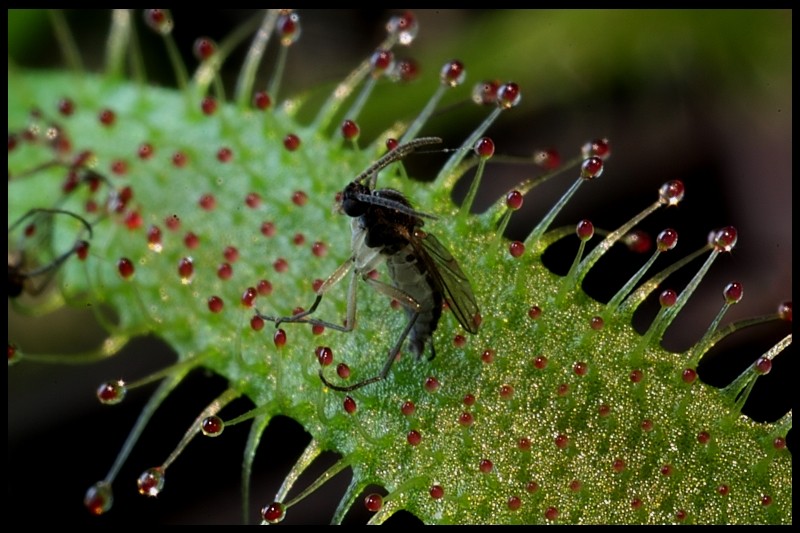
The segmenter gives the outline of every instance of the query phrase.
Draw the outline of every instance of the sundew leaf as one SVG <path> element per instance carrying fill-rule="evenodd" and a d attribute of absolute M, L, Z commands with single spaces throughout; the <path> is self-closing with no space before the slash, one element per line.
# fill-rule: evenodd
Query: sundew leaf
<path fill-rule="evenodd" d="M 254 312 L 284 316 L 313 302 L 314 280 L 323 280 L 350 256 L 349 219 L 332 211 L 341 188 L 384 152 L 382 138 L 356 151 L 332 135 L 298 123 L 283 109 L 242 109 L 220 101 L 212 113 L 204 113 L 198 99 L 182 93 L 84 74 L 15 72 L 9 76 L 9 127 L 17 144 L 9 150 L 9 228 L 31 208 L 56 208 L 83 216 L 93 227 L 90 239 L 73 217 L 41 214 L 36 223 L 53 227 L 52 235 L 23 238 L 18 230 L 8 237 L 33 265 L 44 264 L 83 237 L 90 245 L 87 258 L 71 257 L 58 269 L 58 291 L 69 304 L 93 308 L 113 339 L 150 335 L 165 340 L 182 364 L 166 370 L 164 383 L 176 385 L 191 368 L 203 368 L 224 378 L 230 391 L 221 404 L 240 394 L 259 409 L 250 446 L 269 420 L 286 415 L 301 424 L 320 451 L 336 452 L 352 477 L 336 521 L 373 491 L 382 497 L 369 499 L 375 523 L 402 509 L 429 523 L 791 523 L 791 454 L 775 440 L 785 439 L 792 417 L 762 424 L 740 415 L 736 395 L 687 377 L 695 347 L 672 353 L 631 327 L 632 310 L 614 313 L 541 263 L 549 235 L 511 249 L 496 227 L 507 211 L 503 202 L 482 214 L 458 216 L 450 191 L 464 167 L 427 185 L 407 179 L 392 166 L 381 173 L 380 184 L 406 193 L 420 210 L 440 216 L 424 226 L 451 251 L 470 280 L 483 317 L 478 334 L 469 335 L 446 310 L 435 335 L 436 359 L 416 361 L 408 351 L 393 366 L 386 379 L 348 394 L 330 390 L 319 379 L 320 368 L 333 383 L 348 383 L 334 370 L 340 362 L 350 367 L 349 383 L 376 375 L 406 320 L 403 312 L 362 282 L 357 289 L 358 323 L 353 332 L 315 331 L 307 324 L 282 324 L 286 339 L 275 339 L 273 325 L 253 323 Z M 346 280 L 324 297 L 316 314 L 336 323 L 346 314 Z M 63 186 L 71 171 L 85 179 L 88 169 L 101 175 L 93 192 L 88 180 L 66 195 Z M 283 500 L 289 517 L 294 509 L 290 502 L 311 480 L 305 479 Z M 320 347 L 330 348 L 334 364 L 320 367 Z M 228 422 L 246 411 L 221 408 L 220 415 Z M 167 499 L 174 477 L 169 469 L 160 499 Z M 134 487 L 120 480 L 114 483 L 114 495 Z M 94 478 L 100 479 L 106 466 L 87 466 Z M 184 425 L 197 416 L 214 397 L 211 393 Z M 289 133 L 300 140 L 295 150 L 286 147 Z M 23 139 L 33 124 L 37 128 L 35 140 Z M 580 172 L 574 164 L 567 173 L 571 182 Z M 167 458 L 150 456 L 151 467 Z M 232 424 L 219 439 L 240 428 Z M 86 150 L 92 155 L 72 164 Z M 300 461 L 297 475 L 310 465 Z"/>

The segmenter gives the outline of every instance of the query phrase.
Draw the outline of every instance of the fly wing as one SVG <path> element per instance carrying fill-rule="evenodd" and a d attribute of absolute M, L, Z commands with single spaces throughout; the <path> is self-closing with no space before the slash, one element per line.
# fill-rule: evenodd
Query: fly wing
<path fill-rule="evenodd" d="M 417 229 L 410 240 L 420 258 L 424 261 L 436 287 L 442 294 L 456 318 L 463 328 L 473 334 L 477 333 L 479 309 L 469 281 L 451 254 L 436 237 Z"/>

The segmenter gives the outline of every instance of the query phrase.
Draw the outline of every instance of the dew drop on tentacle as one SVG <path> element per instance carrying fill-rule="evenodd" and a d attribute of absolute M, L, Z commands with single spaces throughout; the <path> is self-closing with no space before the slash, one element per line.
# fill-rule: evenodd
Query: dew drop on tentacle
<path fill-rule="evenodd" d="M 559 152 L 554 148 L 547 148 L 549 149 L 537 150 L 533 156 L 533 163 L 546 170 L 556 170 L 561 164 L 561 157 Z"/>
<path fill-rule="evenodd" d="M 721 252 L 730 252 L 736 245 L 738 237 L 738 231 L 732 226 L 728 226 L 719 230 L 714 233 L 712 243 L 716 251 Z"/>
<path fill-rule="evenodd" d="M 268 92 L 263 90 L 256 92 L 253 97 L 253 106 L 259 110 L 264 111 L 270 108 L 272 104 L 272 100 Z"/>
<path fill-rule="evenodd" d="M 486 81 L 480 82 L 475 85 L 472 90 L 472 101 L 476 104 L 486 106 L 497 105 L 497 93 L 501 84 L 499 80 L 488 80 Z"/>
<path fill-rule="evenodd" d="M 509 400 L 513 397 L 514 393 L 514 387 L 509 384 L 504 384 L 500 386 L 498 393 L 501 400 Z"/>
<path fill-rule="evenodd" d="M 198 37 L 193 44 L 192 50 L 194 55 L 198 60 L 203 61 L 208 59 L 217 52 L 218 46 L 215 41 L 208 37 Z"/>
<path fill-rule="evenodd" d="M 262 198 L 260 194 L 256 192 L 249 192 L 245 197 L 245 205 L 252 209 L 256 209 L 260 206 L 262 202 Z"/>
<path fill-rule="evenodd" d="M 287 339 L 286 332 L 282 328 L 278 328 L 275 332 L 273 336 L 273 342 L 277 348 L 282 348 L 286 343 Z"/>
<path fill-rule="evenodd" d="M 273 502 L 261 508 L 261 514 L 264 521 L 270 524 L 276 524 L 282 521 L 285 517 L 285 510 L 284 505 L 280 502 Z"/>
<path fill-rule="evenodd" d="M 233 151 L 230 147 L 224 146 L 217 151 L 217 160 L 222 163 L 226 163 L 230 162 L 233 158 Z"/>
<path fill-rule="evenodd" d="M 75 245 L 75 252 L 78 259 L 83 261 L 87 258 L 90 247 L 90 242 L 83 240 L 78 240 Z"/>
<path fill-rule="evenodd" d="M 473 148 L 476 155 L 480 158 L 484 160 L 488 160 L 494 155 L 495 149 L 495 145 L 491 138 L 487 137 L 481 137 L 475 144 Z"/>
<path fill-rule="evenodd" d="M 135 272 L 135 268 L 132 261 L 127 258 L 120 258 L 117 263 L 117 268 L 119 273 L 121 277 L 125 279 L 129 279 L 133 276 Z"/>
<path fill-rule="evenodd" d="M 791 300 L 786 302 L 782 302 L 778 307 L 778 314 L 781 319 L 787 322 L 792 323 L 792 304 Z"/>
<path fill-rule="evenodd" d="M 215 437 L 221 435 L 225 427 L 224 421 L 218 415 L 212 415 L 205 418 L 201 421 L 201 430 L 204 436 Z"/>
<path fill-rule="evenodd" d="M 525 251 L 525 245 L 520 241 L 514 241 L 509 244 L 509 252 L 512 257 L 517 258 L 523 255 Z"/>
<path fill-rule="evenodd" d="M 578 237 L 581 241 L 586 241 L 590 240 L 593 236 L 595 230 L 592 222 L 586 219 L 582 219 L 576 226 L 576 233 Z"/>
<path fill-rule="evenodd" d="M 524 200 L 524 196 L 520 191 L 516 190 L 511 190 L 506 196 L 506 205 L 510 210 L 514 211 L 518 210 L 522 207 Z"/>
<path fill-rule="evenodd" d="M 659 190 L 659 202 L 664 205 L 675 206 L 683 200 L 685 193 L 685 188 L 683 182 L 679 180 L 673 180 L 663 184 Z"/>
<path fill-rule="evenodd" d="M 355 121 L 347 119 L 342 123 L 341 130 L 342 137 L 346 140 L 350 141 L 354 141 L 358 139 L 360 133 L 360 129 L 358 125 Z"/>
<path fill-rule="evenodd" d="M 741 283 L 737 282 L 731 282 L 726 285 L 723 291 L 723 297 L 726 304 L 731 305 L 738 303 L 742 299 L 743 295 L 743 288 Z"/>
<path fill-rule="evenodd" d="M 639 253 L 645 253 L 651 250 L 652 244 L 652 238 L 649 233 L 638 229 L 627 233 L 622 237 L 622 241 L 632 252 Z"/>
<path fill-rule="evenodd" d="M 319 362 L 320 366 L 329 366 L 333 361 L 333 353 L 331 348 L 326 346 L 318 346 L 315 350 L 315 354 Z"/>
<path fill-rule="evenodd" d="M 592 156 L 584 160 L 581 166 L 580 176 L 585 180 L 590 180 L 595 179 L 601 176 L 604 167 L 602 159 L 596 156 Z"/>
<path fill-rule="evenodd" d="M 182 284 L 186 285 L 191 283 L 193 278 L 194 272 L 194 266 L 192 257 L 184 257 L 179 260 L 178 269 L 178 273 Z"/>
<path fill-rule="evenodd" d="M 98 115 L 98 119 L 100 123 L 104 126 L 108 127 L 113 126 L 116 120 L 116 115 L 114 111 L 107 108 L 100 111 Z"/>
<path fill-rule="evenodd" d="M 581 151 L 583 157 L 587 158 L 595 156 L 604 160 L 609 157 L 611 153 L 609 140 L 606 138 L 601 138 L 586 143 L 582 146 Z"/>
<path fill-rule="evenodd" d="M 156 497 L 163 490 L 165 479 L 164 470 L 160 467 L 154 467 L 146 470 L 137 478 L 137 487 L 140 494 L 150 497 Z"/>
<path fill-rule="evenodd" d="M 394 65 L 394 55 L 391 50 L 383 49 L 377 49 L 372 55 L 370 59 L 370 68 L 373 79 L 377 79 L 393 69 Z"/>
<path fill-rule="evenodd" d="M 465 81 L 466 71 L 462 62 L 458 60 L 451 60 L 442 67 L 440 71 L 440 80 L 443 85 L 451 87 L 456 87 Z"/>
<path fill-rule="evenodd" d="M 292 202 L 298 206 L 305 206 L 308 200 L 308 196 L 306 192 L 300 190 L 294 192 L 292 196 Z"/>
<path fill-rule="evenodd" d="M 663 252 L 671 250 L 677 245 L 678 237 L 677 233 L 674 229 L 668 228 L 661 231 L 657 237 L 656 242 L 658 252 Z"/>
<path fill-rule="evenodd" d="M 273 263 L 273 267 L 277 273 L 283 273 L 287 271 L 289 266 L 288 262 L 283 258 L 277 258 Z"/>
<path fill-rule="evenodd" d="M 345 411 L 349 414 L 355 413 L 357 409 L 357 404 L 355 400 L 350 396 L 346 396 L 343 402 L 343 407 Z"/>
<path fill-rule="evenodd" d="M 255 315 L 251 318 L 250 323 L 251 329 L 255 331 L 261 331 L 265 325 L 265 321 L 259 315 Z"/>
<path fill-rule="evenodd" d="M 301 32 L 300 16 L 295 12 L 289 12 L 287 13 L 283 13 L 277 18 L 276 27 L 281 45 L 285 47 L 291 46 L 293 44 L 300 38 L 302 31 Z"/>
<path fill-rule="evenodd" d="M 208 308 L 212 313 L 219 313 L 223 310 L 224 304 L 223 299 L 218 296 L 214 295 L 214 296 L 209 297 L 207 302 Z"/>
<path fill-rule="evenodd" d="M 146 24 L 154 31 L 162 35 L 166 35 L 170 34 L 174 26 L 173 20 L 168 10 L 160 9 L 146 9 L 143 14 Z"/>
<path fill-rule="evenodd" d="M 262 279 L 258 281 L 256 287 L 257 291 L 260 296 L 269 296 L 272 292 L 273 288 L 271 283 L 268 280 Z"/>
<path fill-rule="evenodd" d="M 216 200 L 213 194 L 206 193 L 206 194 L 201 195 L 198 201 L 198 205 L 204 210 L 209 211 L 213 210 L 216 206 Z"/>
<path fill-rule="evenodd" d="M 312 246 L 312 254 L 316 257 L 324 257 L 327 255 L 328 249 L 327 245 L 321 241 L 315 241 Z"/>
<path fill-rule="evenodd" d="M 387 33 L 397 37 L 397 41 L 404 46 L 410 45 L 418 34 L 419 24 L 412 11 L 407 11 L 401 15 L 391 17 L 386 26 Z"/>
<path fill-rule="evenodd" d="M 283 140 L 283 144 L 286 150 L 292 152 L 296 151 L 300 147 L 301 141 L 299 137 L 295 134 L 290 133 L 285 136 Z"/>
<path fill-rule="evenodd" d="M 225 262 L 219 265 L 217 269 L 217 274 L 218 278 L 222 280 L 226 280 L 230 279 L 233 274 L 233 268 L 229 263 Z"/>
<path fill-rule="evenodd" d="M 386 74 L 392 81 L 406 83 L 412 82 L 418 78 L 420 70 L 418 63 L 412 58 L 397 58 L 392 67 Z"/>
<path fill-rule="evenodd" d="M 274 236 L 276 232 L 276 228 L 274 222 L 270 221 L 263 221 L 260 227 L 260 231 L 264 236 L 269 238 Z"/>
<path fill-rule="evenodd" d="M 203 114 L 208 116 L 213 115 L 216 111 L 218 106 L 217 102 L 215 98 L 211 96 L 205 96 L 201 101 L 200 107 Z"/>
<path fill-rule="evenodd" d="M 127 388 L 125 382 L 122 380 L 113 380 L 101 384 L 96 391 L 96 396 L 101 403 L 107 405 L 114 405 L 120 403 L 125 397 L 127 393 Z"/>
<path fill-rule="evenodd" d="M 771 370 L 772 366 L 772 362 L 770 358 L 761 356 L 754 364 L 754 368 L 757 374 L 762 375 L 768 374 Z"/>
<path fill-rule="evenodd" d="M 147 160 L 151 158 L 154 153 L 154 148 L 152 144 L 147 142 L 145 142 L 138 146 L 137 153 L 138 157 L 142 160 Z"/>
<path fill-rule="evenodd" d="M 497 104 L 500 109 L 509 109 L 518 105 L 521 100 L 521 91 L 519 85 L 514 82 L 507 82 L 499 87 L 497 91 Z"/>
<path fill-rule="evenodd" d="M 73 100 L 69 98 L 65 97 L 59 100 L 58 105 L 58 110 L 61 115 L 66 116 L 70 116 L 74 113 L 75 109 L 75 105 Z"/>
<path fill-rule="evenodd" d="M 678 296 L 675 290 L 669 289 L 665 289 L 660 293 L 659 298 L 659 302 L 662 308 L 671 307 L 676 303 Z"/>
<path fill-rule="evenodd" d="M 178 151 L 173 154 L 171 160 L 174 167 L 180 168 L 185 167 L 188 161 L 188 158 L 184 152 Z"/>
<path fill-rule="evenodd" d="M 8 365 L 10 366 L 19 362 L 23 357 L 21 350 L 13 343 L 9 342 L 8 345 Z"/>
<path fill-rule="evenodd" d="M 371 512 L 376 512 L 380 510 L 383 505 L 383 498 L 380 494 L 376 493 L 372 493 L 365 497 L 364 503 L 367 510 Z"/>
<path fill-rule="evenodd" d="M 440 383 L 436 377 L 431 376 L 426 378 L 424 382 L 424 387 L 427 392 L 432 393 L 438 391 L 440 387 Z"/>
<path fill-rule="evenodd" d="M 103 514 L 110 510 L 113 504 L 113 493 L 110 484 L 104 481 L 100 481 L 91 486 L 86 492 L 83 501 L 84 505 L 91 514 L 98 516 Z"/>
<path fill-rule="evenodd" d="M 249 308 L 253 306 L 258 293 L 255 287 L 248 287 L 243 293 L 241 297 L 241 302 L 243 306 Z"/>
<path fill-rule="evenodd" d="M 161 230 L 158 226 L 154 225 L 150 225 L 147 231 L 148 248 L 153 251 L 157 253 L 161 252 L 163 248 L 162 241 L 162 234 Z"/>

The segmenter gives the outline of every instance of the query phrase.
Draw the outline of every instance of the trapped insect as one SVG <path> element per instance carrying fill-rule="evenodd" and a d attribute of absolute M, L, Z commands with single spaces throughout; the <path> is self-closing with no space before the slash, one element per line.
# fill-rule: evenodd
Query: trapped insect
<path fill-rule="evenodd" d="M 17 298 L 24 292 L 34 295 L 41 293 L 54 273 L 70 256 L 77 252 L 82 242 L 79 235 L 71 248 L 63 252 L 48 263 L 31 269 L 26 263 L 23 248 L 8 253 L 8 298 Z M 8 229 L 9 235 L 26 220 L 37 215 L 45 215 L 49 216 L 66 215 L 79 221 L 83 226 L 81 233 L 87 229 L 90 239 L 92 235 L 92 225 L 82 217 L 72 212 L 60 209 L 50 208 L 33 208 L 16 220 Z M 46 275 L 43 282 L 37 286 L 32 284 L 33 278 Z"/>
<path fill-rule="evenodd" d="M 399 338 L 389 352 L 384 365 L 378 375 L 348 386 L 330 384 L 320 369 L 320 377 L 326 386 L 339 391 L 351 391 L 384 379 L 406 340 L 418 360 L 430 342 L 430 360 L 436 356 L 431 338 L 438 325 L 445 301 L 464 330 L 476 334 L 480 320 L 479 309 L 469 281 L 449 251 L 432 235 L 423 231 L 424 218 L 436 219 L 435 216 L 417 211 L 403 194 L 393 189 L 375 189 L 378 173 L 392 163 L 400 160 L 419 147 L 443 142 L 439 137 L 425 137 L 397 146 L 366 169 L 342 190 L 340 210 L 352 218 L 351 256 L 326 279 L 316 291 L 316 298 L 309 309 L 287 317 L 269 317 L 255 311 L 262 319 L 271 321 L 278 325 L 285 322 L 298 322 L 320 325 L 344 332 L 352 331 L 356 321 L 356 285 L 359 278 L 380 293 L 399 302 L 404 308 L 408 320 Z M 315 311 L 326 293 L 352 271 L 347 296 L 347 310 L 345 326 L 309 317 Z M 368 274 L 385 262 L 391 285 L 372 278 Z"/>

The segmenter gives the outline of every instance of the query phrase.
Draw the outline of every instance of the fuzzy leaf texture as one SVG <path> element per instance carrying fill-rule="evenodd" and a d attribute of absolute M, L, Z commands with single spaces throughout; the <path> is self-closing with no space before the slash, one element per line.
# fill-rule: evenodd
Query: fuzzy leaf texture
<path fill-rule="evenodd" d="M 742 414 L 742 404 L 765 367 L 790 341 L 743 355 L 748 362 L 724 383 L 710 384 L 693 374 L 704 354 L 729 337 L 701 335 L 683 349 L 662 348 L 663 331 L 676 319 L 666 308 L 635 329 L 638 305 L 670 285 L 646 284 L 614 310 L 580 287 L 605 258 L 567 273 L 577 248 L 573 218 L 510 238 L 502 234 L 511 215 L 503 190 L 468 214 L 453 199 L 453 189 L 465 190 L 476 173 L 472 143 L 453 153 L 464 161 L 424 183 L 411 179 L 397 163 L 380 172 L 379 186 L 401 190 L 419 210 L 440 217 L 425 222 L 425 230 L 439 238 L 470 279 L 482 318 L 478 334 L 467 334 L 447 309 L 435 333 L 436 359 L 418 361 L 405 349 L 384 380 L 348 393 L 328 389 L 319 379 L 320 368 L 331 383 L 348 384 L 377 375 L 407 319 L 401 308 L 360 281 L 357 289 L 358 321 L 352 333 L 315 329 L 306 324 L 280 324 L 286 339 L 277 340 L 274 324 L 253 322 L 257 312 L 284 317 L 313 303 L 315 282 L 327 278 L 350 254 L 350 218 L 334 212 L 337 195 L 347 183 L 384 153 L 386 137 L 399 138 L 414 116 L 367 114 L 363 123 L 385 131 L 356 148 L 342 139 L 335 119 L 314 113 L 322 108 L 313 98 L 262 110 L 251 104 L 252 90 L 242 105 L 223 99 L 212 82 L 215 108 L 204 107 L 196 78 L 185 89 L 162 88 L 113 76 L 10 68 L 8 86 L 9 142 L 9 251 L 23 251 L 26 269 L 50 265 L 81 238 L 89 242 L 88 256 L 71 255 L 54 271 L 51 290 L 38 299 L 25 295 L 13 305 L 37 314 L 64 305 L 85 308 L 106 329 L 106 343 L 84 355 L 64 353 L 62 360 L 103 361 L 140 337 L 159 337 L 175 352 L 178 361 L 140 386 L 153 394 L 142 421 L 201 368 L 225 379 L 223 393 L 206 395 L 194 413 L 173 422 L 186 429 L 187 450 L 201 445 L 211 458 L 219 441 L 240 435 L 246 485 L 251 486 L 247 521 L 275 498 L 248 478 L 269 466 L 259 455 L 279 435 L 261 435 L 284 416 L 297 421 L 312 438 L 305 451 L 280 452 L 300 457 L 279 494 L 287 520 L 318 492 L 295 504 L 291 501 L 318 478 L 351 476 L 330 516 L 336 522 L 371 497 L 370 522 L 382 523 L 401 510 L 431 524 L 587 524 L 598 523 L 791 524 L 792 458 L 786 443 L 792 412 L 765 422 Z M 314 316 L 337 323 L 345 317 L 347 278 L 326 294 Z M 578 145 L 565 151 L 563 166 L 553 178 L 565 190 L 578 180 L 584 155 Z M 158 503 L 167 505 L 185 455 L 164 462 Z M 728 254 L 708 249 L 691 266 L 675 311 L 696 288 L 690 279 L 701 263 L 729 261 Z M 31 236 L 14 223 L 33 207 L 77 213 L 91 225 L 91 232 L 74 216 L 41 212 L 26 219 L 37 226 Z M 106 463 L 83 465 L 83 478 L 58 481 L 84 489 L 103 475 Z M 599 179 L 583 181 L 575 197 L 586 197 L 615 177 L 613 157 Z M 657 182 L 639 204 L 620 203 L 623 221 L 659 199 Z M 141 461 L 139 472 L 165 461 L 181 435 Z M 20 343 L 9 378 L 38 359 Z M 302 475 L 320 457 L 331 452 L 336 458 L 327 474 Z M 555 251 L 566 256 L 566 268 L 556 274 L 542 260 Z M 132 480 L 113 474 L 112 494 L 137 491 Z M 507 190 L 548 171 L 529 164 Z M 217 415 L 227 422 L 219 438 L 205 438 L 200 427 L 211 428 Z M 450 155 L 419 153 L 406 157 L 407 168 L 426 158 L 445 162 Z M 609 233 L 599 231 L 581 257 L 590 255 Z M 662 224 L 672 224 L 681 214 L 661 206 Z M 385 85 L 369 106 L 404 88 Z M 444 137 L 445 148 L 455 148 L 467 135 Z M 490 180 L 494 167 L 491 158 L 477 173 Z M 673 256 L 643 277 L 643 282 L 676 260 Z M 722 303 L 716 299 L 702 318 L 707 323 Z M 628 254 L 631 275 L 645 261 Z M 320 366 L 322 346 L 330 350 L 332 363 Z M 134 395 L 139 375 L 123 376 Z M 711 228 L 689 226 L 702 241 Z M 350 367 L 349 379 L 336 373 L 340 362 Z M 300 140 L 296 150 L 285 146 L 290 133 Z M 679 244 L 675 257 L 686 257 L 693 249 Z M 71 175 L 77 186 L 66 194 L 63 186 Z M 336 110 L 341 115 L 363 86 Z M 439 134 L 431 125 L 415 136 Z M 608 256 L 624 246 L 608 242 Z M 58 361 L 59 355 L 39 355 L 39 360 Z M 139 446 L 156 437 L 144 431 Z M 9 322 L 9 346 L 17 339 Z M 468 96 L 470 83 L 455 89 Z M 524 202 L 536 202 L 536 187 Z M 418 112 L 428 96 L 418 96 Z M 201 498 L 216 497 L 212 487 Z M 74 163 L 85 150 L 92 155 Z"/>

